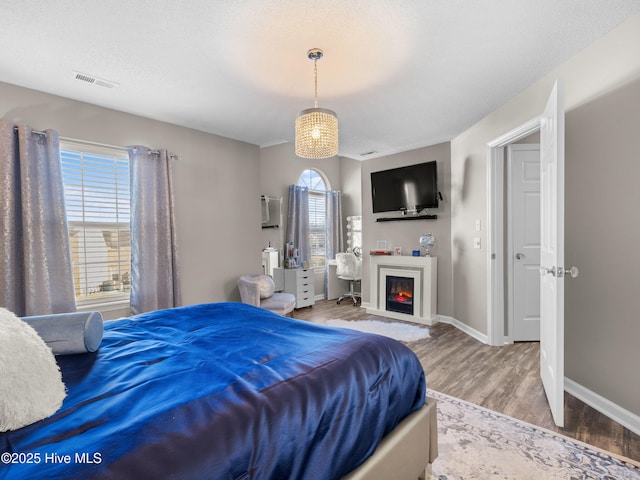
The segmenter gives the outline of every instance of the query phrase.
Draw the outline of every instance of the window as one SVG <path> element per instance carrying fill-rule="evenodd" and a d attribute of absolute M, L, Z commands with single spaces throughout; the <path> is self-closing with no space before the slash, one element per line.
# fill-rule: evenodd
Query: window
<path fill-rule="evenodd" d="M 310 265 L 313 267 L 320 267 L 324 269 L 326 262 L 326 200 L 327 184 L 320 173 L 315 170 L 309 169 L 302 173 L 298 182 L 298 186 L 306 186 L 309 190 L 309 223 L 310 245 L 311 250 L 310 255 Z"/>
<path fill-rule="evenodd" d="M 75 295 L 78 306 L 101 303 L 129 301 L 130 273 L 131 269 L 129 160 L 127 151 L 123 149 L 61 140 L 61 156 L 66 212 L 69 228 Z"/>

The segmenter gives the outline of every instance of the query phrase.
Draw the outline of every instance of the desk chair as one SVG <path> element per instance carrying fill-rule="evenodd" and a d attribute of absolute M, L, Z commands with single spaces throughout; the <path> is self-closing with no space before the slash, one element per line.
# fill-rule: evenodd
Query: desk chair
<path fill-rule="evenodd" d="M 273 280 L 269 275 L 244 275 L 239 278 L 238 283 L 241 299 L 243 303 L 252 305 L 269 310 L 284 316 L 288 316 L 294 310 L 296 303 L 296 298 L 293 294 L 277 292 L 274 293 L 275 287 Z"/>
<path fill-rule="evenodd" d="M 336 271 L 338 278 L 349 281 L 350 292 L 344 294 L 337 299 L 337 304 L 340 304 L 343 299 L 350 298 L 353 300 L 353 305 L 356 306 L 358 301 L 361 297 L 361 293 L 356 291 L 355 290 L 355 282 L 361 282 L 362 276 L 362 261 L 356 257 L 353 253 L 336 253 L 337 269 Z"/>

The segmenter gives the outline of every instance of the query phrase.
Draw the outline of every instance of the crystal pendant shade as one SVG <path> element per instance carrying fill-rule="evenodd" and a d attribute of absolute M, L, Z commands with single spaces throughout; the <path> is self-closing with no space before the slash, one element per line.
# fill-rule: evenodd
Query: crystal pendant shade
<path fill-rule="evenodd" d="M 315 159 L 328 158 L 337 155 L 338 151 L 338 121 L 336 113 L 330 110 L 321 108 L 311 108 L 302 111 L 296 119 L 295 126 L 295 152 L 297 156 L 304 158 Z"/>
<path fill-rule="evenodd" d="M 315 102 L 314 107 L 301 111 L 295 122 L 295 154 L 301 158 L 318 159 L 328 158 L 338 154 L 338 121 L 336 113 L 328 109 L 318 108 L 317 67 L 317 61 L 323 57 L 323 50 L 314 47 L 307 52 L 308 58 L 314 62 Z"/>

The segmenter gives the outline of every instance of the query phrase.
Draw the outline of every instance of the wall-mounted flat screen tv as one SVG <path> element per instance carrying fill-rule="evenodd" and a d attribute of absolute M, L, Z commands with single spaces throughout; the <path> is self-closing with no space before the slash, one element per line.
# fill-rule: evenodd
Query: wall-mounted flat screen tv
<path fill-rule="evenodd" d="M 437 164 L 436 160 L 424 163 L 375 172 L 371 172 L 371 184 L 373 213 L 397 211 L 419 211 L 425 209 L 438 207 Z"/>

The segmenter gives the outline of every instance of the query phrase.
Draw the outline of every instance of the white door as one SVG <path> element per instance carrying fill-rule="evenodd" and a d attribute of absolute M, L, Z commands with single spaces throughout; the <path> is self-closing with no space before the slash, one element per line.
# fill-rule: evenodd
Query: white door
<path fill-rule="evenodd" d="M 541 224 L 540 277 L 541 319 L 540 348 L 540 367 L 542 380 L 555 423 L 562 428 L 564 421 L 564 229 L 564 101 L 561 89 L 556 81 L 541 119 L 541 161 L 540 165 L 541 179 Z"/>
<path fill-rule="evenodd" d="M 510 184 L 509 185 L 509 257 L 508 266 L 511 273 L 510 290 L 510 330 L 512 341 L 540 341 L 540 161 L 540 148 L 538 144 L 512 144 L 507 147 Z"/>

